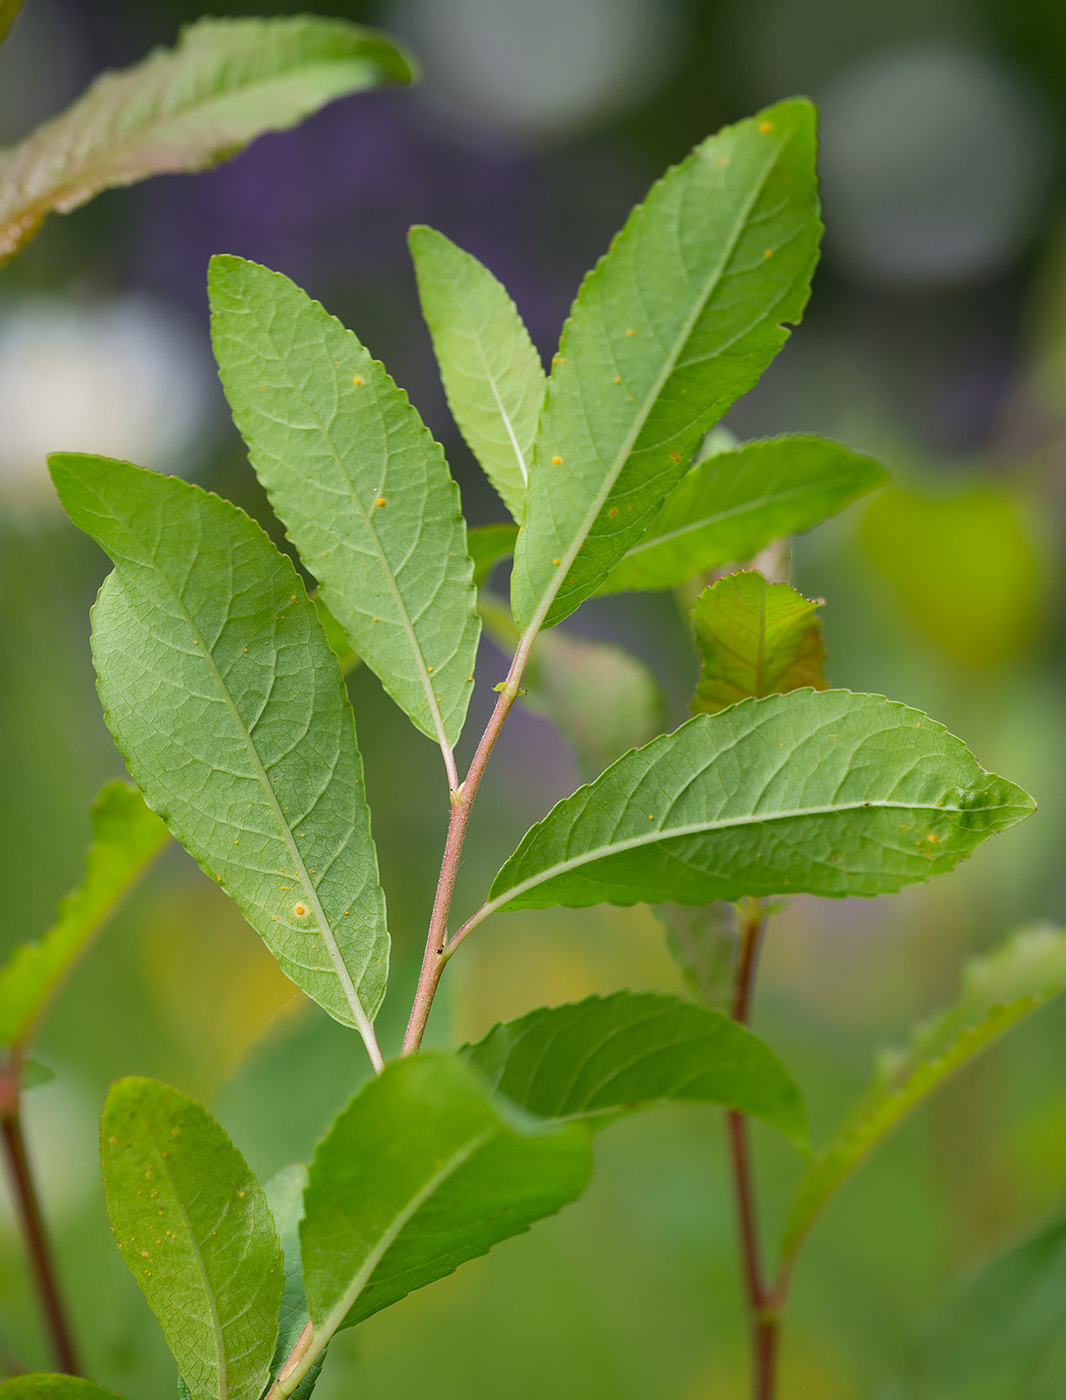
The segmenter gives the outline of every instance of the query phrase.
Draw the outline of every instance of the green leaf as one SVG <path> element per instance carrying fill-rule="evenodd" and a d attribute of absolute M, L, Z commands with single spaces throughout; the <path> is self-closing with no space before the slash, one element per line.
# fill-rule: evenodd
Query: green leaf
<path fill-rule="evenodd" d="M 644 535 L 633 544 L 597 591 L 604 594 L 626 590 L 671 588 L 709 569 L 752 558 L 774 540 L 807 530 L 887 481 L 887 474 L 878 463 L 831 440 L 810 436 L 792 435 L 750 442 L 731 451 L 718 451 L 700 461 L 681 479 Z"/>
<path fill-rule="evenodd" d="M 346 633 L 326 606 L 316 591 L 312 598 L 315 609 L 328 641 L 338 660 L 342 675 L 346 676 L 360 665 L 361 659 L 351 646 Z"/>
<path fill-rule="evenodd" d="M 734 905 L 720 901 L 700 906 L 687 906 L 668 902 L 655 905 L 652 910 L 665 930 L 668 950 L 682 972 L 687 993 L 696 1000 L 713 1008 L 725 1010 L 731 1006 L 737 949 L 736 910 Z"/>
<path fill-rule="evenodd" d="M 228 256 L 213 258 L 209 278 L 214 346 L 226 395 L 257 472 L 309 571 L 321 582 L 324 603 L 343 626 L 355 650 L 419 729 L 449 750 L 461 731 L 468 704 L 480 625 L 458 493 L 441 450 L 406 397 L 358 339 L 288 279 L 252 263 Z"/>
<path fill-rule="evenodd" d="M 21 1063 L 21 1070 L 20 1089 L 25 1092 L 44 1085 L 55 1080 L 56 1076 L 54 1071 L 46 1065 L 36 1060 L 24 1059 Z"/>
<path fill-rule="evenodd" d="M 804 690 L 739 704 L 714 716 L 701 715 L 617 762 L 596 781 L 558 804 L 544 821 L 533 827 L 495 879 L 485 911 L 646 901 L 702 904 L 722 899 L 804 892 L 832 897 L 888 893 L 951 869 L 987 837 L 1018 822 L 1033 810 L 1033 800 L 1013 784 L 985 772 L 961 742 L 918 711 L 876 696 Z"/>
<path fill-rule="evenodd" d="M 769 583 L 760 572 L 747 571 L 725 576 L 699 594 L 692 610 L 692 630 L 702 657 L 700 677 L 690 708 L 696 712 L 714 713 L 745 698 L 788 692 L 806 686 L 824 690 L 825 649 L 816 610 L 821 602 L 806 599 L 785 583 Z"/>
<path fill-rule="evenodd" d="M 284 1285 L 281 1302 L 279 1332 L 270 1374 L 277 1375 L 310 1320 L 304 1286 L 299 1231 L 300 1222 L 304 1216 L 303 1199 L 308 1180 L 308 1169 L 304 1163 L 296 1163 L 281 1169 L 264 1187 L 265 1196 L 276 1226 L 284 1261 Z M 309 1394 L 317 1377 L 317 1369 L 309 1373 L 298 1394 Z"/>
<path fill-rule="evenodd" d="M 549 1127 L 490 1097 L 479 1076 L 461 1059 L 435 1052 L 388 1063 L 380 1077 L 368 1083 L 334 1124 L 312 1161 L 301 1232 L 306 1288 L 319 1349 L 339 1327 L 352 1325 L 444 1275 L 579 1196 L 590 1174 L 590 1138 L 581 1126 Z"/>
<path fill-rule="evenodd" d="M 787 339 L 783 322 L 798 322 L 808 297 L 820 230 L 814 173 L 815 112 L 807 101 L 785 102 L 710 138 L 655 185 L 581 289 L 562 337 L 536 439 L 524 529 L 517 546 L 511 593 L 515 617 L 522 629 L 554 625 L 599 587 L 641 535 L 690 464 L 702 436 L 740 395 L 750 389 Z"/>
<path fill-rule="evenodd" d="M 486 267 L 439 232 L 420 224 L 409 232 L 409 244 L 416 271 L 423 314 L 429 328 L 450 410 L 465 440 L 516 522 L 523 518 L 533 440 L 547 385 L 540 358 L 508 292 Z"/>
<path fill-rule="evenodd" d="M 102 1164 L 109 1217 L 119 1250 L 157 1318 L 193 1400 L 257 1400 L 267 1381 L 277 1333 L 283 1281 L 281 1252 L 264 1195 L 238 1151 L 211 1115 L 194 1100 L 154 1080 L 130 1077 L 111 1086 L 101 1124 Z"/>
<path fill-rule="evenodd" d="M 352 713 L 334 655 L 292 563 L 241 510 L 193 485 L 104 458 L 62 455 L 50 458 L 56 488 L 71 518 L 106 550 L 116 564 L 93 609 L 93 647 L 105 717 L 135 779 L 151 805 L 206 871 L 237 903 L 293 981 L 335 1017 L 373 1040 L 370 1022 L 385 992 L 388 937 Z"/>
<path fill-rule="evenodd" d="M 0 44 L 5 39 L 22 7 L 24 0 L 0 0 Z"/>
<path fill-rule="evenodd" d="M 1066 1392 L 1066 1222 L 1060 1220 L 971 1272 L 927 1323 L 903 1376 L 889 1390 L 886 1400 L 1060 1400 Z"/>
<path fill-rule="evenodd" d="M 146 807 L 140 794 L 123 782 L 115 781 L 104 784 L 91 810 L 92 840 L 87 856 L 85 877 L 80 887 L 63 900 L 55 926 L 40 940 L 18 946 L 0 973 L 0 1046 L 26 1045 L 51 996 L 128 890 L 160 852 L 169 837 L 164 822 Z"/>
<path fill-rule="evenodd" d="M 86 1379 L 64 1374 L 32 1373 L 13 1377 L 0 1384 L 0 1400 L 122 1400 L 116 1393 Z"/>
<path fill-rule="evenodd" d="M 0 260 L 11 255 L 36 232 L 47 213 L 72 211 L 104 189 L 133 183 L 155 174 L 199 170 L 229 158 L 263 132 L 289 128 L 337 97 L 384 83 L 406 83 L 414 76 L 409 58 L 386 36 L 350 23 L 311 16 L 268 19 L 203 19 L 183 30 L 175 50 L 158 49 L 132 68 L 100 76 L 66 111 L 36 129 L 24 142 L 0 155 Z"/>
<path fill-rule="evenodd" d="M 500 523 L 468 529 L 467 537 L 468 549 L 474 564 L 473 582 L 479 589 L 486 581 L 494 565 L 512 554 L 518 534 L 518 525 Z"/>
<path fill-rule="evenodd" d="M 591 777 L 628 750 L 648 741 L 666 727 L 668 712 L 665 696 L 654 674 L 643 662 L 619 646 L 558 631 L 538 635 L 523 676 L 522 705 L 554 723 L 573 750 L 581 775 Z M 508 655 L 516 649 L 520 637 L 505 605 L 482 593 L 478 606 L 488 634 Z"/>
<path fill-rule="evenodd" d="M 494 1088 L 532 1114 L 549 1119 L 604 1117 L 670 1100 L 719 1104 L 762 1119 L 803 1148 L 807 1142 L 806 1120 L 800 1094 L 790 1075 L 768 1046 L 725 1014 L 669 996 L 622 991 L 608 997 L 591 997 L 579 1003 L 537 1010 L 517 1020 L 497 1025 L 478 1043 L 463 1051 Z"/>
<path fill-rule="evenodd" d="M 1066 989 L 1066 932 L 1044 926 L 1019 930 L 992 951 L 971 961 L 964 969 L 959 999 L 920 1026 L 907 1047 L 883 1052 L 871 1086 L 811 1166 L 800 1185 L 785 1228 L 783 1247 L 786 1256 L 792 1256 L 824 1204 L 864 1159 L 921 1103 L 958 1069 L 972 1059 L 1009 1028 Z"/>

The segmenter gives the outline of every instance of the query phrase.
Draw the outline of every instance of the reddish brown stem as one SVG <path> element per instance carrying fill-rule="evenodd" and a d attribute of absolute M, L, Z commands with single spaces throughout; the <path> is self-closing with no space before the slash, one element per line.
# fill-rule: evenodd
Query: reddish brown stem
<path fill-rule="evenodd" d="M 471 808 L 487 763 L 503 725 L 518 693 L 518 687 L 534 638 L 528 635 L 523 637 L 464 781 L 451 795 L 451 814 L 442 865 L 427 937 L 420 977 L 402 1049 L 403 1056 L 415 1053 L 420 1047 L 433 1001 L 446 960 L 448 918 Z"/>
<path fill-rule="evenodd" d="M 767 1284 L 762 1262 L 752 1166 L 746 1116 L 731 1110 L 726 1117 L 740 1242 L 741 1260 L 751 1341 L 753 1400 L 774 1400 L 781 1300 L 775 1288 Z M 732 1006 L 732 1018 L 743 1025 L 749 1022 L 759 947 L 764 921 L 762 907 L 752 903 L 743 912 Z"/>
<path fill-rule="evenodd" d="M 20 1104 L 21 1057 L 16 1051 L 0 1071 L 0 1129 L 16 1213 L 20 1220 L 30 1268 L 34 1278 L 57 1369 L 61 1372 L 77 1376 L 80 1372 L 52 1258 L 38 1196 L 27 1152 L 21 1123 Z"/>

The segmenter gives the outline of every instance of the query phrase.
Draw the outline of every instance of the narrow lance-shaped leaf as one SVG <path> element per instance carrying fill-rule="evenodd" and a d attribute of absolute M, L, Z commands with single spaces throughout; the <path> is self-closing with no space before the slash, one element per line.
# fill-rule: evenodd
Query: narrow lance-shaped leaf
<path fill-rule="evenodd" d="M 108 1213 L 119 1250 L 160 1323 L 192 1400 L 257 1400 L 267 1382 L 277 1334 L 283 1281 L 281 1252 L 265 1197 L 237 1149 L 207 1111 L 192 1099 L 151 1079 L 132 1078 L 119 1081 L 109 1093 L 101 1125 L 102 1162 Z"/>
<path fill-rule="evenodd" d="M 751 1032 L 722 1013 L 665 995 L 622 992 L 606 997 L 591 997 L 577 1004 L 539 1009 L 515 1021 L 500 1024 L 464 1053 L 495 1089 L 530 1112 L 544 1118 L 615 1118 L 620 1113 L 668 1100 L 721 1104 L 764 1120 L 802 1147 L 806 1145 L 806 1120 L 798 1088 L 775 1054 Z"/>
<path fill-rule="evenodd" d="M 695 712 L 714 713 L 745 698 L 788 692 L 806 686 L 824 690 L 825 649 L 816 610 L 821 601 L 809 601 L 785 583 L 769 583 L 760 572 L 746 571 L 720 578 L 697 597 L 692 612 L 692 631 L 702 656 L 700 676 L 690 708 Z"/>
<path fill-rule="evenodd" d="M 129 69 L 102 75 L 71 107 L 33 132 L 24 142 L 0 155 L 0 261 L 33 235 L 49 211 L 70 212 L 105 188 L 130 184 L 154 174 L 202 169 L 230 157 L 263 132 L 291 127 L 336 97 L 385 83 L 406 83 L 413 75 L 410 61 L 389 37 L 343 21 L 305 15 L 271 19 L 203 19 L 183 30 L 175 50 L 157 50 Z"/>
<path fill-rule="evenodd" d="M 664 929 L 668 951 L 681 970 L 688 993 L 699 1002 L 716 1009 L 729 1009 L 733 1000 L 737 949 L 737 910 L 735 905 L 719 901 L 699 906 L 690 906 L 667 902 L 655 905 L 652 910 Z"/>
<path fill-rule="evenodd" d="M 334 655 L 292 562 L 278 552 L 259 526 L 234 506 L 187 483 L 105 458 L 52 456 L 52 474 L 67 512 L 116 562 L 93 609 L 93 647 L 105 717 L 132 774 L 150 804 L 203 867 L 237 902 L 293 981 L 334 1016 L 373 1040 L 369 1024 L 385 991 L 388 937 L 352 713 Z"/>
<path fill-rule="evenodd" d="M 983 770 L 961 742 L 920 712 L 876 696 L 803 690 L 739 704 L 714 716 L 700 715 L 617 762 L 595 782 L 561 802 L 529 833 L 495 879 L 482 916 L 493 910 L 670 901 L 693 904 L 755 896 L 804 892 L 832 897 L 888 893 L 951 869 L 987 837 L 1018 822 L 1033 811 L 1033 800 L 1016 786 Z"/>
<path fill-rule="evenodd" d="M 878 463 L 831 440 L 811 436 L 791 435 L 747 443 L 730 451 L 717 451 L 689 470 L 669 496 L 643 536 L 635 542 L 598 590 L 601 594 L 636 589 L 669 589 L 700 573 L 732 562 L 749 560 L 774 540 L 809 529 L 886 482 L 887 474 Z"/>
<path fill-rule="evenodd" d="M 1066 1222 L 1061 1219 L 972 1271 L 923 1325 L 920 1337 L 903 1375 L 883 1393 L 882 1400 L 1059 1400 L 1066 1392 Z"/>
<path fill-rule="evenodd" d="M 106 783 L 95 800 L 91 814 L 93 840 L 88 852 L 84 882 L 61 903 L 57 922 L 41 940 L 18 946 L 0 972 L 0 1046 L 25 1045 L 52 994 L 132 885 L 162 849 L 169 837 L 164 822 L 146 807 L 140 793 L 120 781 Z"/>
<path fill-rule="evenodd" d="M 798 321 L 807 299 L 820 230 L 814 171 L 814 108 L 802 100 L 778 105 L 709 139 L 654 186 L 581 289 L 563 333 L 535 443 L 524 529 L 517 546 L 511 593 L 515 617 L 522 629 L 559 622 L 600 586 L 628 549 L 636 543 L 689 465 L 703 434 L 757 379 L 787 339 L 783 323 Z"/>
<path fill-rule="evenodd" d="M 479 588 L 487 579 L 494 565 L 512 554 L 518 534 L 518 525 L 500 523 L 470 528 L 467 533 L 468 549 L 474 565 L 473 581 Z"/>
<path fill-rule="evenodd" d="M 0 1384 L 0 1400 L 123 1400 L 116 1393 L 87 1379 L 64 1374 L 44 1373 L 31 1373 L 13 1377 Z"/>
<path fill-rule="evenodd" d="M 458 491 L 442 453 L 404 394 L 352 333 L 285 277 L 235 257 L 215 257 L 210 272 L 213 341 L 225 391 L 255 469 L 307 567 L 322 585 L 323 601 L 344 628 L 355 650 L 419 729 L 450 751 L 461 730 L 470 698 L 479 627 Z"/>
<path fill-rule="evenodd" d="M 300 1232 L 307 1294 L 315 1337 L 302 1363 L 283 1384 L 282 1394 L 290 1394 L 338 1328 L 356 1323 L 442 1276 L 576 1198 L 587 1183 L 591 1165 L 589 1135 L 581 1126 L 547 1127 L 490 1095 L 480 1078 L 462 1059 L 437 1053 L 427 1053 L 390 1063 L 379 1077 L 367 1084 L 335 1122 L 312 1161 Z"/>
<path fill-rule="evenodd" d="M 909 1046 L 883 1053 L 872 1085 L 810 1168 L 799 1188 L 786 1225 L 783 1250 L 790 1257 L 831 1195 L 908 1114 L 959 1069 L 1020 1020 L 1066 989 L 1066 933 L 1045 926 L 1020 930 L 994 950 L 971 961 L 964 970 L 959 999 L 917 1029 Z"/>
<path fill-rule="evenodd" d="M 522 705 L 554 723 L 573 751 L 580 774 L 591 777 L 628 750 L 649 741 L 666 726 L 668 711 L 664 692 L 649 667 L 622 647 L 560 631 L 540 634 L 533 648 L 523 678 Z M 487 632 L 507 654 L 514 651 L 520 638 L 506 606 L 483 593 L 478 604 Z"/>
<path fill-rule="evenodd" d="M 303 1197 L 308 1183 L 308 1167 L 302 1163 L 294 1163 L 284 1168 L 265 1184 L 264 1191 L 278 1234 L 284 1260 L 284 1286 L 282 1295 L 277 1343 L 271 1369 L 273 1376 L 279 1373 L 310 1320 L 304 1287 L 299 1228 L 303 1215 Z M 294 1394 L 301 1400 L 313 1390 L 320 1367 L 314 1367 L 306 1376 Z"/>
<path fill-rule="evenodd" d="M 440 233 L 423 225 L 410 230 L 409 243 L 416 270 L 423 315 L 429 328 L 450 409 L 463 437 L 516 522 L 523 518 L 533 440 L 545 394 L 546 381 L 540 358 L 508 292 L 487 268 Z"/>

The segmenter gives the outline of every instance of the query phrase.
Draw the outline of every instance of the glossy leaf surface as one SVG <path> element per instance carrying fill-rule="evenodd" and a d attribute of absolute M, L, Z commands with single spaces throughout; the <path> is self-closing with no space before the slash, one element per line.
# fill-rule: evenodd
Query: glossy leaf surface
<path fill-rule="evenodd" d="M 102 546 L 116 563 L 93 609 L 93 646 L 105 716 L 133 776 L 151 805 L 211 877 L 237 902 L 293 981 L 340 1021 L 365 1029 L 384 995 L 389 941 L 352 714 L 334 653 L 292 564 L 242 510 L 187 483 L 103 458 L 57 456 L 50 463 L 60 497 L 73 520 Z"/>
<path fill-rule="evenodd" d="M 989 836 L 1030 814 L 1034 803 L 1020 788 L 983 770 L 961 742 L 920 712 L 876 696 L 805 690 L 736 705 L 714 716 L 700 716 L 613 764 L 598 780 L 562 802 L 528 834 L 492 884 L 491 910 L 671 901 L 695 904 L 753 896 L 803 892 L 833 897 L 887 893 L 948 870 Z"/>
<path fill-rule="evenodd" d="M 871 1087 L 813 1163 L 798 1190 L 785 1230 L 784 1251 L 792 1253 L 825 1203 L 857 1166 L 922 1102 L 948 1078 L 1012 1026 L 1066 989 L 1066 932 L 1038 926 L 1020 931 L 989 953 L 972 960 L 964 969 L 959 999 L 917 1029 L 909 1046 L 883 1052 Z"/>
<path fill-rule="evenodd" d="M 423 314 L 429 328 L 449 406 L 466 442 L 516 522 L 523 518 L 533 440 L 547 385 L 540 358 L 508 292 L 487 268 L 436 230 L 420 225 L 410 230 L 409 243 L 415 265 Z"/>
<path fill-rule="evenodd" d="M 815 601 L 808 600 L 785 583 L 771 583 L 756 571 L 743 571 L 720 579 L 697 596 L 691 615 L 693 634 L 703 659 L 697 689 L 690 707 L 695 712 L 714 713 L 743 699 L 784 693 L 806 686 L 824 690 L 825 649 Z"/>
<path fill-rule="evenodd" d="M 643 536 L 635 542 L 599 589 L 600 593 L 673 587 L 704 571 L 751 558 L 774 540 L 807 530 L 886 482 L 887 474 L 877 462 L 831 440 L 805 435 L 791 435 L 750 442 L 729 451 L 716 452 L 689 470 L 669 496 Z"/>
<path fill-rule="evenodd" d="M 814 108 L 805 101 L 786 102 L 712 136 L 655 185 L 580 290 L 555 358 L 535 446 L 523 533 L 518 542 L 512 582 L 513 613 L 521 628 L 560 622 L 597 588 L 645 530 L 688 467 L 704 433 L 759 377 L 787 339 L 783 323 L 798 321 L 807 300 L 820 231 L 814 169 Z"/>
<path fill-rule="evenodd" d="M 762 1041 L 724 1014 L 668 996 L 620 992 L 608 997 L 593 997 L 572 1005 L 542 1008 L 519 1019 L 496 1026 L 483 1040 L 465 1050 L 470 1060 L 496 1090 L 536 1116 L 553 1119 L 610 1116 L 661 1101 L 674 1100 L 723 1105 L 762 1119 L 802 1146 L 806 1140 L 806 1122 L 799 1091 L 781 1062 Z"/>
<path fill-rule="evenodd" d="M 421 731 L 450 748 L 460 734 L 469 700 L 479 631 L 472 574 L 458 492 L 442 453 L 405 395 L 353 334 L 285 277 L 237 257 L 214 257 L 209 278 L 213 340 L 225 392 L 257 473 L 309 571 L 320 581 L 323 601 L 344 628 L 356 652 Z"/>
<path fill-rule="evenodd" d="M 174 50 L 157 50 L 129 69 L 103 75 L 63 113 L 42 125 L 19 145 L 0 154 L 0 261 L 19 249 L 51 211 L 70 212 L 105 188 L 130 184 L 155 174 L 198 170 L 227 159 L 263 132 L 291 127 L 336 97 L 384 83 L 406 83 L 413 77 L 409 59 L 384 35 L 343 21 L 306 15 L 271 19 L 204 19 L 184 29 Z"/>
<path fill-rule="evenodd" d="M 119 1081 L 109 1092 L 101 1127 L 101 1152 L 109 1219 L 121 1254 L 159 1321 L 192 1400 L 257 1400 L 267 1381 L 277 1335 L 282 1289 L 282 1257 L 266 1200 L 245 1162 L 216 1121 L 197 1102 L 154 1080 L 133 1078 Z"/>
<path fill-rule="evenodd" d="M 92 842 L 87 855 L 85 879 L 61 904 L 57 922 L 41 940 L 18 946 L 0 973 L 0 1045 L 25 1044 L 48 1001 L 79 956 L 134 883 L 170 839 L 164 822 L 147 808 L 140 793 L 120 781 L 105 783 L 91 810 Z"/>
<path fill-rule="evenodd" d="M 342 1325 L 352 1325 L 454 1269 L 577 1197 L 585 1186 L 590 1169 L 589 1135 L 579 1126 L 548 1129 L 491 1098 L 478 1075 L 459 1057 L 425 1053 L 388 1064 L 379 1078 L 367 1084 L 335 1122 L 312 1162 L 301 1233 L 307 1294 L 316 1332 L 326 1338 Z"/>

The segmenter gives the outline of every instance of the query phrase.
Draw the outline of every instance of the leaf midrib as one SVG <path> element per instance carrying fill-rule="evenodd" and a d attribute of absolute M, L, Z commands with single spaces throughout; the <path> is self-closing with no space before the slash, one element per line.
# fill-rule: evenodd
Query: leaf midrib
<path fill-rule="evenodd" d="M 873 809 L 898 810 L 938 813 L 961 813 L 964 809 L 954 805 L 937 806 L 919 802 L 898 802 L 880 799 L 874 799 L 831 805 L 823 805 L 763 814 L 747 814 L 733 818 L 718 819 L 667 829 L 654 829 L 644 836 L 628 838 L 605 847 L 598 847 L 568 861 L 559 862 L 496 897 L 485 906 L 486 914 L 499 908 L 502 904 L 551 879 L 608 856 L 681 837 L 729 829 L 747 825 L 762 825 L 771 822 Z"/>
<path fill-rule="evenodd" d="M 601 509 L 609 496 L 643 428 L 708 302 L 719 283 L 745 228 L 752 209 L 761 195 L 786 143 L 779 140 L 765 170 L 737 218 L 734 230 L 677 337 L 618 452 L 601 488 L 596 494 L 571 545 L 566 549 L 527 630 L 533 636 L 539 630 Z"/>

